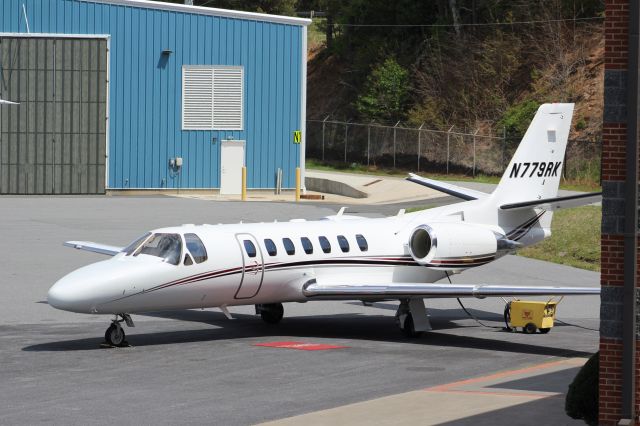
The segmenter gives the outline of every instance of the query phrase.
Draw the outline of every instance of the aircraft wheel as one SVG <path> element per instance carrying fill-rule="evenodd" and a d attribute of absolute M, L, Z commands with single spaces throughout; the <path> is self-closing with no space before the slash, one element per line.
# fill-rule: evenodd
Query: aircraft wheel
<path fill-rule="evenodd" d="M 536 332 L 537 328 L 535 324 L 531 323 L 527 323 L 523 328 L 523 333 L 526 334 L 533 334 Z"/>
<path fill-rule="evenodd" d="M 106 342 L 110 345 L 119 347 L 124 345 L 125 341 L 125 333 L 122 327 L 118 326 L 115 324 L 111 324 L 108 328 L 105 333 L 105 338 Z"/>
<path fill-rule="evenodd" d="M 421 331 L 416 331 L 415 328 L 413 319 L 411 313 L 408 313 L 405 319 L 404 324 L 403 331 L 406 336 L 410 338 L 417 338 L 421 336 L 422 336 L 423 332 Z"/>
<path fill-rule="evenodd" d="M 550 333 L 548 332 L 552 329 L 550 328 L 540 328 L 539 330 L 541 334 L 545 334 Z"/>
<path fill-rule="evenodd" d="M 260 311 L 260 314 L 263 321 L 269 324 L 275 324 L 279 323 L 282 319 L 284 315 L 284 309 L 282 303 L 271 304 L 263 305 Z"/>

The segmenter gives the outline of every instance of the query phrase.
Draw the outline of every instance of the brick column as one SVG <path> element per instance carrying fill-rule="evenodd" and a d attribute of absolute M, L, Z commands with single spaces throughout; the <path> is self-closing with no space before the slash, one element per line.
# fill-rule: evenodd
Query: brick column
<path fill-rule="evenodd" d="M 626 143 L 627 95 L 627 76 L 629 0 L 606 0 L 605 13 L 605 63 L 604 106 L 602 144 L 602 175 L 603 197 L 601 280 L 602 287 L 600 321 L 600 373 L 599 386 L 600 390 L 599 409 L 601 425 L 616 425 L 621 418 L 622 352 L 622 335 L 623 265 L 624 203 Z M 640 408 L 640 389 L 636 389 L 636 407 Z M 640 301 L 640 292 L 636 291 L 636 301 Z M 640 376 L 636 383 L 640 384 Z"/>

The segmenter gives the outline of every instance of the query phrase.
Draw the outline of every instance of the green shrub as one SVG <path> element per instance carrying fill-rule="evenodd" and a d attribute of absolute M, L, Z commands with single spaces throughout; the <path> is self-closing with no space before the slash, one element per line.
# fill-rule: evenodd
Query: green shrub
<path fill-rule="evenodd" d="M 540 104 L 533 100 L 527 100 L 512 106 L 505 112 L 498 125 L 505 128 L 508 135 L 513 136 L 520 136 L 524 135 Z"/>
<path fill-rule="evenodd" d="M 400 119 L 404 114 L 408 98 L 409 76 L 408 71 L 404 68 L 394 59 L 390 58 L 373 70 L 367 80 L 363 93 L 357 98 L 356 107 L 361 116 L 368 120 L 376 120 L 380 122 L 389 122 Z"/>
<path fill-rule="evenodd" d="M 569 387 L 565 402 L 565 410 L 567 415 L 575 419 L 581 419 L 590 425 L 598 425 L 599 365 L 599 352 L 591 357 L 580 370 Z"/>
<path fill-rule="evenodd" d="M 584 130 L 587 126 L 587 124 L 584 118 L 579 118 L 581 119 L 578 119 L 575 125 L 575 129 L 578 131 Z"/>

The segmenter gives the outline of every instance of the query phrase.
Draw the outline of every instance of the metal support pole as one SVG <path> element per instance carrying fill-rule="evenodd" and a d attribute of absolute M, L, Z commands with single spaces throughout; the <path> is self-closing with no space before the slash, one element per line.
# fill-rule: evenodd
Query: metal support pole
<path fill-rule="evenodd" d="M 325 159 L 325 134 L 326 122 L 329 117 L 329 116 L 330 115 L 326 116 L 322 123 L 322 160 L 324 163 Z"/>
<path fill-rule="evenodd" d="M 344 162 L 347 163 L 347 153 L 348 135 L 348 126 L 349 122 L 348 120 L 345 124 L 345 128 L 344 147 Z"/>
<path fill-rule="evenodd" d="M 446 174 L 450 173 L 449 172 L 450 152 L 450 136 L 452 129 L 453 131 L 454 126 L 450 126 L 452 127 L 447 131 L 447 150 L 446 169 Z"/>
<path fill-rule="evenodd" d="M 396 166 L 396 135 L 397 127 L 400 123 L 400 121 L 398 121 L 394 127 L 393 134 L 393 167 L 395 170 Z"/>
<path fill-rule="evenodd" d="M 418 129 L 418 144 L 417 163 L 417 170 L 419 173 L 420 169 L 421 151 L 421 131 L 425 123 L 422 123 Z"/>
<path fill-rule="evenodd" d="M 370 151 L 371 131 L 371 122 L 367 127 L 367 165 L 369 168 L 370 164 Z"/>
<path fill-rule="evenodd" d="M 241 200 L 246 202 L 247 198 L 247 179 L 246 181 L 247 175 L 247 169 L 246 167 L 242 167 L 242 179 Z"/>
<path fill-rule="evenodd" d="M 638 1 L 630 1 L 629 28 L 628 79 L 626 161 L 625 202 L 624 241 L 624 274 L 623 305 L 623 326 L 622 335 L 623 339 L 622 358 L 622 419 L 628 419 L 633 425 L 636 419 L 635 406 L 636 380 L 635 362 L 636 356 L 636 313 L 637 261 L 638 247 L 637 242 L 638 220 L 638 132 L 640 108 L 638 97 L 640 74 L 639 65 L 640 43 L 639 39 L 640 21 L 640 6 Z"/>
<path fill-rule="evenodd" d="M 473 135 L 473 161 L 472 176 L 475 177 L 476 173 L 476 137 L 479 131 L 479 129 L 475 131 Z"/>
<path fill-rule="evenodd" d="M 506 151 L 506 127 L 503 127 L 502 146 L 502 162 L 503 166 L 505 169 L 506 171 L 507 165 L 506 163 L 505 165 Z"/>
<path fill-rule="evenodd" d="M 301 173 L 300 168 L 296 168 L 296 173 L 295 180 L 296 178 L 295 197 L 295 201 L 298 202 L 300 201 L 301 183 Z"/>

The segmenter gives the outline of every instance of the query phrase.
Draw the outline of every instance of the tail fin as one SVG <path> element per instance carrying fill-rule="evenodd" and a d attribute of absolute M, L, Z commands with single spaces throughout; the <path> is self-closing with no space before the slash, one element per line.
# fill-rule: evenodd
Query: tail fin
<path fill-rule="evenodd" d="M 573 114 L 574 104 L 543 104 L 539 108 L 498 185 L 491 197 L 497 205 L 553 198 L 557 196 L 568 138 Z"/>

